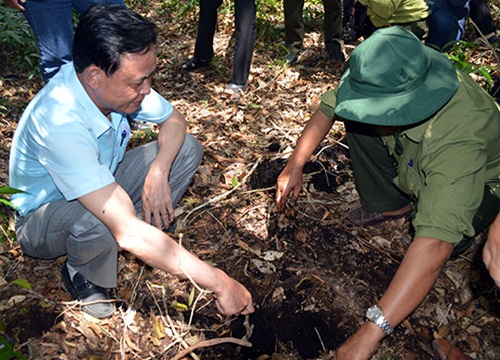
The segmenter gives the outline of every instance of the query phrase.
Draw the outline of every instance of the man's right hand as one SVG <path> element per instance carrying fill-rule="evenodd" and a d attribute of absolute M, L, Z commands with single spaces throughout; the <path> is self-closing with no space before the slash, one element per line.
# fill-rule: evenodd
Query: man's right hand
<path fill-rule="evenodd" d="M 303 181 L 302 167 L 295 165 L 293 161 L 288 163 L 284 169 L 279 176 L 277 182 L 276 199 L 276 203 L 279 213 L 285 210 L 289 195 L 291 194 L 291 198 L 290 203 L 294 204 L 297 200 L 301 190 Z"/>
<path fill-rule="evenodd" d="M 5 0 L 5 2 L 7 6 L 8 7 L 15 10 L 25 11 L 25 9 L 18 1 L 18 0 Z M 27 0 L 19 0 L 22 3 L 26 3 Z"/>
<path fill-rule="evenodd" d="M 219 269 L 214 270 L 219 272 L 218 277 L 223 282 L 223 286 L 220 291 L 215 291 L 216 302 L 216 306 L 219 312 L 224 315 L 247 315 L 252 313 L 255 311 L 251 294 L 249 292 L 244 286 Z"/>

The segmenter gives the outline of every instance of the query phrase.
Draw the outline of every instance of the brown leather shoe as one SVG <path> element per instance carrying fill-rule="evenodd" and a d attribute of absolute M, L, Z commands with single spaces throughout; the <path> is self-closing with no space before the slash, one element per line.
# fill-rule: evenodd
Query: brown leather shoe
<path fill-rule="evenodd" d="M 456 347 L 448 341 L 444 339 L 436 339 L 432 343 L 434 355 L 436 360 L 472 360 L 472 358 L 464 354 Z"/>
<path fill-rule="evenodd" d="M 349 213 L 347 219 L 351 226 L 353 225 L 361 227 L 362 226 L 372 226 L 386 221 L 391 220 L 397 219 L 409 216 L 411 212 L 411 208 L 407 211 L 401 214 L 393 215 L 384 215 L 383 213 L 373 212 L 367 212 L 363 211 L 362 206 Z"/>

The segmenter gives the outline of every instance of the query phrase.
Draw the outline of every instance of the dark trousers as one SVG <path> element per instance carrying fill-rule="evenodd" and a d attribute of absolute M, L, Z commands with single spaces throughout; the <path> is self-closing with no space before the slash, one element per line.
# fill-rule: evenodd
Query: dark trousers
<path fill-rule="evenodd" d="M 390 156 L 386 147 L 374 130 L 374 126 L 349 121 L 345 121 L 347 138 L 354 176 L 356 188 L 359 194 L 363 210 L 367 212 L 381 212 L 397 210 L 409 204 L 411 200 L 394 185 L 393 180 L 397 175 L 397 167 L 394 158 Z M 493 221 L 500 210 L 500 199 L 493 195 L 489 187 L 485 185 L 483 200 L 474 217 L 472 224 L 477 235 L 487 227 Z"/>
<path fill-rule="evenodd" d="M 233 72 L 231 82 L 241 85 L 248 81 L 249 74 L 256 38 L 256 25 L 255 21 L 256 13 L 256 5 L 255 0 L 235 0 L 235 31 L 234 35 L 235 41 L 233 65 Z M 194 56 L 200 60 L 210 60 L 214 55 L 213 42 L 216 29 L 218 9 L 223 1 L 221 0 L 200 0 L 200 12 L 198 26 L 198 31 Z"/>
<path fill-rule="evenodd" d="M 396 210 L 402 208 L 410 203 L 410 199 L 394 185 L 393 180 L 397 175 L 397 171 L 395 159 L 389 154 L 379 135 L 375 131 L 375 127 L 373 126 L 346 120 L 345 125 L 347 134 L 347 138 L 354 176 L 356 188 L 359 194 L 361 203 L 364 211 L 369 212 L 383 212 Z"/>
<path fill-rule="evenodd" d="M 304 0 L 284 0 L 285 37 L 285 42 L 290 54 L 296 55 L 301 50 L 305 31 L 303 17 Z M 324 31 L 325 45 L 335 39 L 341 40 L 342 36 L 342 5 L 340 0 L 323 0 L 324 12 Z"/>
<path fill-rule="evenodd" d="M 469 14 L 471 19 L 477 26 L 483 35 L 487 35 L 496 31 L 495 25 L 492 18 L 491 13 L 486 0 L 470 0 L 470 9 Z"/>
<path fill-rule="evenodd" d="M 461 39 L 465 32 L 465 25 L 469 10 L 469 0 L 433 0 L 429 5 L 431 12 L 429 23 L 429 35 L 426 44 L 435 46 L 440 50 L 446 50 L 447 44 Z"/>

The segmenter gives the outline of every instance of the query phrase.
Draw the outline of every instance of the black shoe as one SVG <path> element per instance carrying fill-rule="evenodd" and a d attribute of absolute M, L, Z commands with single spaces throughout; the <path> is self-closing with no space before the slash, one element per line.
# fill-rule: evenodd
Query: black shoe
<path fill-rule="evenodd" d="M 101 301 L 105 301 L 110 299 L 109 295 L 106 289 L 96 285 L 86 280 L 80 273 L 76 273 L 71 281 L 66 262 L 61 269 L 62 278 L 66 289 L 70 294 L 73 300 L 79 300 L 85 303 L 96 302 L 94 303 L 82 306 L 82 311 L 96 318 L 105 318 L 110 316 L 114 311 L 114 305 L 110 302 L 98 302 Z"/>
<path fill-rule="evenodd" d="M 283 60 L 286 65 L 291 66 L 295 65 L 297 63 L 299 56 L 298 54 L 288 54 L 290 55 L 286 55 Z"/>
<path fill-rule="evenodd" d="M 185 63 L 178 67 L 182 70 L 189 71 L 193 71 L 201 68 L 206 67 L 210 64 L 211 60 L 212 59 L 201 60 L 194 57 L 191 58 Z"/>
<path fill-rule="evenodd" d="M 342 41 L 337 39 L 333 39 L 325 44 L 325 48 L 328 54 L 333 61 L 338 61 L 345 62 L 345 55 L 343 51 L 343 43 Z"/>
<path fill-rule="evenodd" d="M 494 44 L 498 42 L 499 42 L 500 39 L 499 38 L 496 34 L 487 39 L 490 44 Z"/>

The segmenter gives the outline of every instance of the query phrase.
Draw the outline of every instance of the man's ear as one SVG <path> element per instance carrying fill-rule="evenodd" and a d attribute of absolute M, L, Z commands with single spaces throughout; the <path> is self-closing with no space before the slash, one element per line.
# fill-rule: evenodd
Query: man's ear
<path fill-rule="evenodd" d="M 99 86 L 102 80 L 102 78 L 106 76 L 106 75 L 103 70 L 98 67 L 94 65 L 89 65 L 85 70 L 85 78 L 88 85 L 93 89 L 97 89 Z"/>

